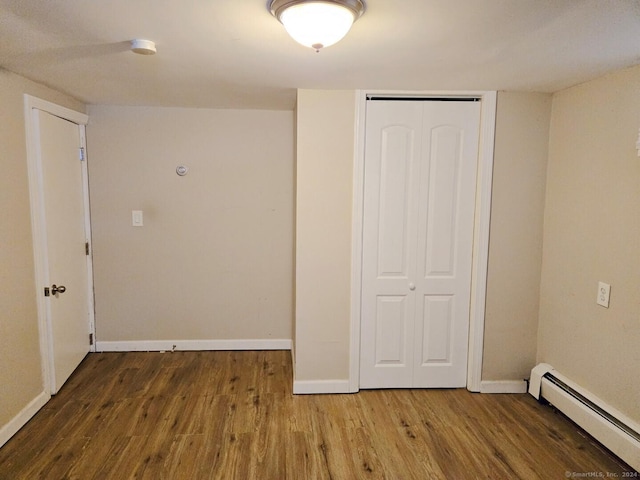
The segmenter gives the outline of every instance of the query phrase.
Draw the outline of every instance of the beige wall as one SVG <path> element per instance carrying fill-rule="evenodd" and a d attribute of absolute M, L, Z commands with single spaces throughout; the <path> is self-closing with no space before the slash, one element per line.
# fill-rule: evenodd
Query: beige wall
<path fill-rule="evenodd" d="M 87 132 L 93 235 L 96 302 L 96 333 L 98 342 L 109 341 L 257 339 L 291 339 L 293 311 L 293 133 L 293 112 L 283 111 L 223 110 L 92 106 Z M 144 210 L 144 227 L 131 227 L 131 210 Z M 176 174 L 176 167 L 183 164 L 189 167 L 189 173 L 182 178 Z"/>
<path fill-rule="evenodd" d="M 538 345 L 538 361 L 548 363 L 636 421 L 640 421 L 640 214 L 640 163 L 635 146 L 640 125 L 640 67 L 634 67 L 555 94 L 553 100 L 544 231 L 544 243 Z M 611 284 L 611 308 L 606 309 L 595 304 L 598 280 Z"/>
<path fill-rule="evenodd" d="M 299 90 L 297 109 L 297 177 L 296 360 L 296 380 L 346 380 L 349 376 L 351 229 L 354 148 L 355 91 L 333 91 Z M 496 152 L 485 335 L 483 380 L 521 380 L 527 377 L 535 363 L 545 181 L 551 97 L 546 94 L 508 93 L 501 92 L 498 97 L 498 114 L 496 130 Z"/>
<path fill-rule="evenodd" d="M 296 245 L 296 324 L 295 349 L 296 355 L 295 376 L 297 381 L 320 380 L 347 380 L 349 376 L 351 240 L 355 109 L 355 91 L 298 90 L 297 106 Z"/>
<path fill-rule="evenodd" d="M 2 208 L 0 214 L 0 330 L 0 430 L 43 390 L 35 292 L 35 283 L 26 154 L 24 107 L 23 95 L 26 93 L 84 113 L 84 105 L 67 96 L 4 70 L 0 69 L 0 204 Z"/>
<path fill-rule="evenodd" d="M 521 380 L 529 377 L 536 360 L 536 341 L 538 324 L 539 290 L 542 255 L 542 234 L 551 106 L 551 94 L 499 92 L 497 106 L 489 254 L 482 380 Z"/>

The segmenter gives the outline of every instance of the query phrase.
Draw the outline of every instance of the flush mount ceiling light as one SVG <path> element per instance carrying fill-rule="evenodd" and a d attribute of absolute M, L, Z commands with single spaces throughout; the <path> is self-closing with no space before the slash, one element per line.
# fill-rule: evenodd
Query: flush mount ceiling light
<path fill-rule="evenodd" d="M 284 26 L 291 37 L 299 43 L 317 51 L 334 44 L 343 38 L 348 32 L 355 21 L 363 14 L 365 6 L 362 0 L 271 0 L 270 11 Z"/>
<path fill-rule="evenodd" d="M 156 47 L 154 42 L 150 40 L 140 39 L 135 39 L 131 41 L 131 50 L 135 53 L 145 55 L 152 55 L 156 53 Z"/>

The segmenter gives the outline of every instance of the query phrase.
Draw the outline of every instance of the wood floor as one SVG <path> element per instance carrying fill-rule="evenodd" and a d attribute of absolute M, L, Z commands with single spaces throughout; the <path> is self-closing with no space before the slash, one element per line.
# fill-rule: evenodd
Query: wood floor
<path fill-rule="evenodd" d="M 397 390 L 365 391 L 350 395 L 291 395 L 292 369 L 289 351 L 249 352 L 99 353 L 89 355 L 60 392 L 0 450 L 0 479 L 208 479 L 477 479 L 556 479 L 622 475 L 630 469 L 601 448 L 566 419 L 527 395 L 475 395 L 463 390 Z"/>

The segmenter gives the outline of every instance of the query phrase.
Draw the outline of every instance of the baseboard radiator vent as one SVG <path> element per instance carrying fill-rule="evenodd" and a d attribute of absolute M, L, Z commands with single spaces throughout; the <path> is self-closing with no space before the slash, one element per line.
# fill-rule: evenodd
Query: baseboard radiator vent
<path fill-rule="evenodd" d="M 538 400 L 542 398 L 550 403 L 621 459 L 636 470 L 640 470 L 640 426 L 636 423 L 595 396 L 558 372 L 550 365 L 542 363 L 538 365 L 532 370 L 528 392 Z"/>

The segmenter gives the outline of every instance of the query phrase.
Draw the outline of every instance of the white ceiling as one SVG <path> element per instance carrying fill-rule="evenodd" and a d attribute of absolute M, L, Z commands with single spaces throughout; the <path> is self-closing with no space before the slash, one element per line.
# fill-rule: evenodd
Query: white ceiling
<path fill-rule="evenodd" d="M 267 10 L 267 0 L 0 0 L 0 66 L 70 94 L 88 104 L 169 106 L 229 108 L 291 109 L 295 102 L 295 88 L 352 89 L 356 88 L 422 90 L 518 90 L 553 92 L 593 78 L 616 69 L 640 63 L 640 0 L 367 0 L 367 10 L 343 41 L 318 53 L 296 44 Z M 153 56 L 140 56 L 129 51 L 130 39 L 143 38 L 156 41 L 158 53 Z"/>

